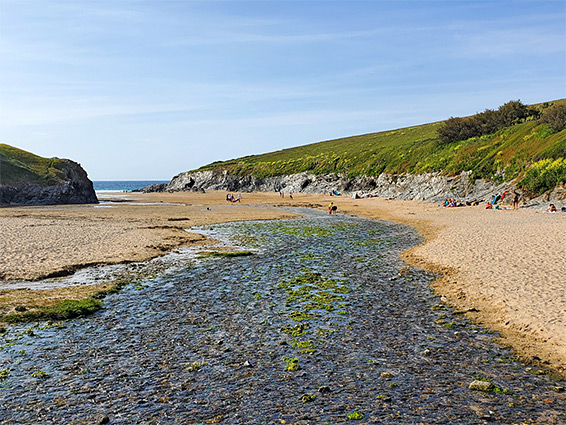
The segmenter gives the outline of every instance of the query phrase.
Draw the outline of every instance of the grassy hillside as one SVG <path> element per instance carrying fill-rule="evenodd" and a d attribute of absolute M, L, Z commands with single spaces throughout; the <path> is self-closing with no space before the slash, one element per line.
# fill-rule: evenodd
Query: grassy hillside
<path fill-rule="evenodd" d="M 361 175 L 376 176 L 383 172 L 396 174 L 438 171 L 451 175 L 464 171 L 473 171 L 473 178 L 485 178 L 495 180 L 510 180 L 520 177 L 526 189 L 536 192 L 543 191 L 556 180 L 563 181 L 566 177 L 566 129 L 556 132 L 541 120 L 532 118 L 526 121 L 500 130 L 495 133 L 445 144 L 438 138 L 437 131 L 445 122 L 435 123 L 317 143 L 260 155 L 249 156 L 222 162 L 214 162 L 198 170 L 225 169 L 236 175 L 252 175 L 262 177 L 290 174 L 306 171 L 317 174 L 328 173 L 343 173 L 350 177 Z M 542 112 L 555 105 L 566 105 L 566 98 L 552 102 L 530 106 Z"/>
<path fill-rule="evenodd" d="M 26 183 L 34 183 L 46 186 L 58 183 L 64 180 L 66 175 L 62 170 L 65 164 L 65 161 L 55 158 L 44 158 L 14 147 L 4 144 L 0 144 L 0 184 L 10 185 L 17 187 Z"/>

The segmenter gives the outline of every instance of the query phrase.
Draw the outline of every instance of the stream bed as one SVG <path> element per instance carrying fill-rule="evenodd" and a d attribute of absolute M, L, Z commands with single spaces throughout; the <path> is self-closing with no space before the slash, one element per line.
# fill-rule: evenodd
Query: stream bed
<path fill-rule="evenodd" d="M 124 290 L 105 299 L 104 308 L 90 317 L 63 322 L 11 326 L 6 334 L 0 336 L 0 424 L 308 424 L 370 423 L 391 424 L 566 423 L 565 385 L 546 372 L 518 362 L 510 350 L 494 342 L 495 334 L 471 323 L 443 304 L 428 286 L 434 275 L 405 265 L 398 254 L 422 241 L 412 228 L 386 222 L 309 212 L 306 219 L 235 223 L 205 227 L 206 234 L 238 248 L 231 256 L 217 252 L 209 255 L 178 257 L 175 265 L 155 277 L 128 285 Z M 473 381 L 485 382 L 485 392 L 468 388 Z"/>

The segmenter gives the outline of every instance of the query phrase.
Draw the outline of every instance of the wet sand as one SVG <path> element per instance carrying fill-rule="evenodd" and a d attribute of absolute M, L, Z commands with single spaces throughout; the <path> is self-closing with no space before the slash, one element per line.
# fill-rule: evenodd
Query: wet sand
<path fill-rule="evenodd" d="M 203 242 L 202 237 L 184 231 L 188 227 L 229 221 L 285 218 L 293 215 L 272 206 L 305 206 L 326 209 L 329 202 L 334 200 L 340 212 L 412 225 L 426 238 L 424 243 L 405 252 L 402 257 L 409 263 L 443 274 L 432 286 L 458 310 L 502 334 L 504 343 L 510 345 L 527 360 L 540 360 L 564 373 L 566 369 L 566 255 L 566 214 L 546 214 L 538 211 L 486 210 L 480 207 L 442 208 L 431 204 L 409 201 L 393 201 L 377 198 L 359 200 L 323 195 L 294 194 L 294 199 L 280 198 L 278 194 L 243 194 L 242 204 L 229 204 L 225 199 L 226 192 L 130 195 L 126 199 L 135 202 L 151 202 L 157 205 L 115 203 L 98 206 L 78 206 L 11 208 L 0 209 L 0 251 L 2 255 L 0 274 L 5 279 L 37 279 L 50 275 L 64 274 L 84 265 L 146 260 L 180 246 Z"/>

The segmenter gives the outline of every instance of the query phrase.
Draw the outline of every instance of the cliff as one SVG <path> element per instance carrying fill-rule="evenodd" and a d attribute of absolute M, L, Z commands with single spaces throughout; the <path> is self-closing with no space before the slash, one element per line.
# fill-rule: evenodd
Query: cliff
<path fill-rule="evenodd" d="M 566 205 L 566 188 L 561 185 L 541 196 L 533 197 L 517 188 L 513 181 L 500 183 L 482 179 L 473 179 L 470 172 L 463 172 L 455 176 L 447 176 L 439 172 L 414 175 L 409 174 L 397 175 L 383 173 L 378 176 L 359 176 L 351 178 L 337 174 L 313 174 L 305 172 L 289 175 L 260 178 L 252 176 L 236 176 L 225 170 L 206 170 L 208 171 L 185 172 L 174 177 L 169 184 L 145 188 L 145 192 L 162 192 L 224 190 L 235 192 L 270 191 L 292 193 L 325 193 L 336 192 L 350 196 L 366 197 L 370 196 L 388 197 L 400 199 L 439 202 L 451 197 L 463 201 L 483 201 L 491 200 L 494 194 L 516 190 L 522 194 L 522 202 L 534 207 L 545 205 L 549 202 Z"/>
<path fill-rule="evenodd" d="M 86 171 L 77 163 L 68 159 L 44 158 L 5 144 L 0 144 L 0 205 L 37 205 L 98 203 L 92 182 L 88 178 Z"/>

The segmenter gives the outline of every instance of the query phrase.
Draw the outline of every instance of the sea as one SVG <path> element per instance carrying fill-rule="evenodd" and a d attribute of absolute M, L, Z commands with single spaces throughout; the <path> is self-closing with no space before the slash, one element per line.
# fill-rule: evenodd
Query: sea
<path fill-rule="evenodd" d="M 168 183 L 168 180 L 136 180 L 132 181 L 120 180 L 118 181 L 93 181 L 94 188 L 96 192 L 129 192 L 136 191 L 143 188 L 153 184 L 164 183 Z"/>

